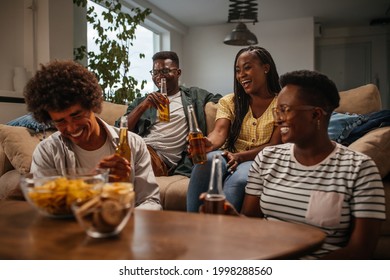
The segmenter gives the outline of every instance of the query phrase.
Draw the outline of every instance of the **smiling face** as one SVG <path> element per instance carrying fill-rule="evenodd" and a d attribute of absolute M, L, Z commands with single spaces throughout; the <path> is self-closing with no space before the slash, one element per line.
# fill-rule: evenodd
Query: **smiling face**
<path fill-rule="evenodd" d="M 247 94 L 251 94 L 255 95 L 262 91 L 267 91 L 267 78 L 266 76 L 270 68 L 269 64 L 263 64 L 257 55 L 253 53 L 246 51 L 241 54 L 238 58 L 235 67 L 235 75 L 237 80 L 242 86 Z"/>
<path fill-rule="evenodd" d="M 158 74 L 152 76 L 153 81 L 158 88 L 160 88 L 160 84 L 161 78 L 166 78 L 167 88 L 167 93 L 168 95 L 172 95 L 176 94 L 179 90 L 179 81 L 178 81 L 181 74 L 181 69 L 170 59 L 156 59 L 153 63 L 153 71 L 156 71 Z M 163 70 L 161 69 L 166 69 L 170 70 L 168 74 L 163 74 L 158 70 Z"/>
<path fill-rule="evenodd" d="M 282 142 L 286 143 L 288 142 L 295 143 L 299 145 L 306 145 L 312 141 L 317 132 L 318 112 L 321 109 L 317 107 L 308 105 L 304 101 L 299 93 L 299 86 L 293 85 L 285 85 L 280 92 L 277 99 L 277 103 L 276 107 L 278 112 L 275 120 L 281 132 Z"/>
<path fill-rule="evenodd" d="M 99 145 L 102 143 L 98 137 L 99 133 L 99 125 L 97 122 L 95 115 L 91 110 L 87 110 L 83 108 L 78 104 L 76 104 L 63 111 L 50 111 L 48 112 L 57 129 L 61 132 L 62 136 L 68 139 L 77 145 L 86 150 L 92 150 L 96 149 L 95 145 Z"/>

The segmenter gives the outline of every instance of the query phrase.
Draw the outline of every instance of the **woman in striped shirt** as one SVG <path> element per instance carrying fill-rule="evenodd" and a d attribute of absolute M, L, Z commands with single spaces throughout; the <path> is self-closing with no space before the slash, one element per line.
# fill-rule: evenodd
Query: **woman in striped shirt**
<path fill-rule="evenodd" d="M 281 132 L 283 144 L 265 148 L 256 157 L 249 171 L 245 197 L 241 213 L 247 216 L 262 217 L 266 219 L 289 221 L 311 225 L 321 229 L 328 235 L 321 249 L 307 257 L 312 258 L 347 259 L 366 259 L 371 257 L 375 249 L 379 234 L 381 223 L 385 218 L 385 205 L 383 184 L 377 168 L 372 159 L 365 155 L 351 150 L 329 139 L 327 128 L 332 111 L 339 106 L 339 95 L 335 84 L 324 75 L 317 72 L 303 70 L 288 73 L 280 77 L 282 89 L 278 96 L 276 106 L 273 110 L 275 121 Z"/>

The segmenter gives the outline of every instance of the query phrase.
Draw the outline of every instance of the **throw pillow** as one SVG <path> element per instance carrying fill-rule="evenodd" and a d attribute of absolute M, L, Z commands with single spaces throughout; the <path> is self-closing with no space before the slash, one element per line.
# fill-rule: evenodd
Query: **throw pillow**
<path fill-rule="evenodd" d="M 50 124 L 46 124 L 37 122 L 33 117 L 32 114 L 26 114 L 7 123 L 7 125 L 14 126 L 19 126 L 26 127 L 33 130 L 37 132 L 44 131 L 50 129 L 55 129 L 55 126 L 54 126 Z"/>
<path fill-rule="evenodd" d="M 340 98 L 340 103 L 339 107 L 334 110 L 337 112 L 343 113 L 348 112 L 353 112 L 359 114 L 367 114 L 373 112 L 379 111 L 381 108 L 381 99 L 379 91 L 375 84 L 368 84 L 362 86 L 345 91 L 339 92 Z"/>
<path fill-rule="evenodd" d="M 37 133 L 32 135 L 28 129 L 24 127 L 17 127 L 0 124 L 0 144 L 2 145 L 4 152 L 14 168 L 20 173 L 24 174 L 29 172 L 32 159 L 32 154 L 36 146 L 40 142 L 40 138 L 42 137 L 41 133 Z"/>

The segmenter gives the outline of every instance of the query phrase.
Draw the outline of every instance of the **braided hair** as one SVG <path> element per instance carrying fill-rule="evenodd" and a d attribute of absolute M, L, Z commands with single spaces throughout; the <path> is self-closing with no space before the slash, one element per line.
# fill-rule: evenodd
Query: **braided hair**
<path fill-rule="evenodd" d="M 231 152 L 236 152 L 235 143 L 239 136 L 243 120 L 249 109 L 250 97 L 236 78 L 234 80 L 234 99 L 233 97 L 234 105 L 235 117 L 231 126 L 229 136 L 227 140 L 227 149 Z M 261 47 L 257 46 L 250 46 L 240 50 L 237 54 L 234 63 L 234 76 L 235 74 L 235 66 L 240 55 L 245 52 L 249 52 L 255 54 L 259 59 L 261 64 L 268 64 L 270 68 L 266 76 L 267 84 L 268 91 L 272 94 L 276 95 L 281 89 L 279 82 L 279 76 L 273 59 L 269 52 L 265 49 Z"/>

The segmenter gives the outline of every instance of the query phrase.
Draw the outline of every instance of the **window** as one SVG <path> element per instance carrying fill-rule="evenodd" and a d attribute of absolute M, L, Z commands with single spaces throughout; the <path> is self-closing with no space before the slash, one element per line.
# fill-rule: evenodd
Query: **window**
<path fill-rule="evenodd" d="M 134 77 L 139 83 L 138 87 L 141 91 L 142 95 L 154 91 L 154 84 L 151 77 L 149 71 L 152 67 L 152 57 L 154 53 L 154 37 L 157 35 L 148 29 L 141 26 L 138 26 L 135 34 L 136 38 L 133 42 L 133 46 L 132 47 L 133 51 L 130 55 L 131 64 L 130 75 Z M 93 38 L 97 36 L 96 32 L 88 22 L 88 50 L 94 51 L 95 53 L 98 52 L 98 49 L 94 42 Z M 105 8 L 97 4 L 92 1 L 88 1 L 88 6 L 94 6 L 95 10 L 98 15 L 101 15 L 101 13 Z M 142 90 L 141 90 L 140 86 L 142 80 L 146 80 L 147 82 Z M 139 53 L 143 53 L 145 57 L 141 59 L 139 57 Z"/>

